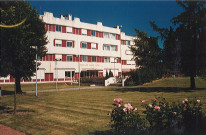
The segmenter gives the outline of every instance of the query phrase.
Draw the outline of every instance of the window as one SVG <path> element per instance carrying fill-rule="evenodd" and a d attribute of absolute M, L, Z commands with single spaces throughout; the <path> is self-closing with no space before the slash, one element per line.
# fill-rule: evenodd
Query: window
<path fill-rule="evenodd" d="M 133 55 L 133 54 L 130 50 L 126 50 L 125 53 L 127 55 Z"/>
<path fill-rule="evenodd" d="M 91 36 L 96 36 L 96 32 L 95 31 L 91 31 Z"/>
<path fill-rule="evenodd" d="M 110 58 L 108 57 L 104 57 L 104 62 L 106 63 L 110 63 Z"/>
<path fill-rule="evenodd" d="M 81 29 L 79 28 L 72 28 L 72 33 L 77 35 L 81 35 Z"/>
<path fill-rule="evenodd" d="M 82 30 L 82 35 L 87 35 L 87 30 L 83 29 Z"/>
<path fill-rule="evenodd" d="M 94 43 L 91 44 L 91 49 L 95 49 L 96 51 L 96 44 Z"/>
<path fill-rule="evenodd" d="M 96 62 L 96 56 L 92 56 L 92 62 Z"/>
<path fill-rule="evenodd" d="M 54 26 L 57 28 L 55 28 L 56 30 L 57 31 L 61 32 L 61 26 L 59 25 Z"/>
<path fill-rule="evenodd" d="M 66 32 L 68 33 L 72 33 L 72 28 L 70 27 L 66 27 Z"/>
<path fill-rule="evenodd" d="M 54 41 L 55 43 L 56 48 L 57 47 L 61 47 L 62 45 L 62 41 L 60 40 L 56 40 Z"/>
<path fill-rule="evenodd" d="M 116 39 L 116 34 L 114 34 L 110 33 L 109 35 L 111 39 Z"/>
<path fill-rule="evenodd" d="M 104 50 L 110 51 L 110 45 L 104 45 Z"/>
<path fill-rule="evenodd" d="M 87 62 L 87 56 L 82 56 L 82 60 L 83 62 Z"/>
<path fill-rule="evenodd" d="M 116 46 L 115 45 L 111 45 L 111 51 L 116 51 Z"/>
<path fill-rule="evenodd" d="M 65 77 L 71 77 L 71 74 L 73 78 L 74 76 L 74 71 L 65 71 Z"/>
<path fill-rule="evenodd" d="M 68 41 L 67 43 L 67 47 L 72 47 L 72 41 Z"/>
<path fill-rule="evenodd" d="M 57 47 L 61 47 L 62 45 L 63 44 L 56 43 L 55 46 Z"/>
<path fill-rule="evenodd" d="M 104 38 L 109 38 L 109 33 L 104 33 Z"/>
<path fill-rule="evenodd" d="M 130 45 L 130 41 L 126 41 L 126 45 Z"/>
<path fill-rule="evenodd" d="M 73 62 L 72 61 L 72 56 L 71 55 L 67 55 L 67 61 Z"/>
<path fill-rule="evenodd" d="M 111 51 L 117 51 L 117 46 L 115 45 L 104 45 L 104 50 Z"/>
<path fill-rule="evenodd" d="M 82 43 L 82 48 L 87 48 L 87 43 Z"/>

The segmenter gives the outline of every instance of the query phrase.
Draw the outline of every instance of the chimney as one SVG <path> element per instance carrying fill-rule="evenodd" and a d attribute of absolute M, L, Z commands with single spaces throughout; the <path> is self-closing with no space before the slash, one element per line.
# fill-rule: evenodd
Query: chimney
<path fill-rule="evenodd" d="M 65 19 L 67 20 L 71 20 L 72 22 L 72 14 L 66 14 L 68 15 L 64 15 Z"/>

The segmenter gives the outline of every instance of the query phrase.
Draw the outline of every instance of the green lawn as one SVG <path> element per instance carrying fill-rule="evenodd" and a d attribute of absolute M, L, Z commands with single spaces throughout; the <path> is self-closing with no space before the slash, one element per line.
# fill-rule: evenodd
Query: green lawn
<path fill-rule="evenodd" d="M 206 109 L 206 81 L 201 79 L 196 79 L 198 83 L 197 87 L 202 89 L 195 90 L 191 90 L 185 89 L 189 84 L 189 78 L 184 78 L 182 79 L 165 79 L 141 86 L 120 88 L 121 87 L 110 87 L 102 89 L 82 90 L 69 91 L 65 92 L 39 93 L 39 97 L 35 97 L 34 94 L 20 95 L 17 96 L 17 108 L 18 112 L 17 115 L 13 115 L 10 113 L 4 113 L 7 111 L 12 111 L 13 107 L 13 95 L 7 95 L 3 96 L 0 100 L 0 123 L 7 125 L 28 134 L 40 134 L 45 135 L 55 134 L 59 135 L 70 134 L 93 134 L 98 131 L 103 131 L 110 130 L 109 124 L 110 120 L 110 116 L 106 115 L 113 109 L 112 103 L 114 98 L 122 98 L 124 101 L 124 103 L 130 103 L 137 108 L 141 113 L 141 102 L 144 98 L 147 101 L 156 97 L 161 96 L 165 97 L 169 101 L 180 101 L 185 98 L 192 99 L 196 97 L 202 101 L 204 109 Z M 3 109 L 4 108 L 10 108 L 8 109 Z"/>
<path fill-rule="evenodd" d="M 37 87 L 39 91 L 40 90 L 43 90 L 56 89 L 56 83 L 38 83 Z M 27 84 L 21 84 L 22 91 L 33 91 L 36 89 L 36 85 L 34 82 L 33 84 L 29 83 Z M 58 89 L 72 88 L 77 87 L 78 84 L 74 84 L 73 82 L 72 86 L 69 82 L 68 84 L 66 83 L 58 83 L 57 85 Z M 2 88 L 2 90 L 14 91 L 14 84 L 2 84 L 0 85 Z"/>

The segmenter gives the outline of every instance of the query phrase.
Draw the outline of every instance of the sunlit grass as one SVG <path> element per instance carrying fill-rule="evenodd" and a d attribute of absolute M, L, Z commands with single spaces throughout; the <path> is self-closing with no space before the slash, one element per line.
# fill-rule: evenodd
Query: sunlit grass
<path fill-rule="evenodd" d="M 38 90 L 43 90 L 56 89 L 56 83 L 38 83 L 37 86 Z M 21 84 L 22 91 L 34 91 L 36 88 L 36 84 L 34 83 L 30 84 L 32 83 L 27 83 L 29 84 Z M 73 88 L 78 87 L 77 84 L 72 83 L 74 84 L 73 85 L 65 83 L 58 83 L 57 86 L 58 89 Z M 14 91 L 14 84 L 1 84 L 2 90 Z"/>
<path fill-rule="evenodd" d="M 8 107 L 11 109 L 0 110 L 0 123 L 4 124 L 19 130 L 28 134 L 32 134 L 37 135 L 42 134 L 46 135 L 55 134 L 61 135 L 68 134 L 86 134 L 93 133 L 96 131 L 104 131 L 112 129 L 109 127 L 110 117 L 108 114 L 113 108 L 112 104 L 114 98 L 122 98 L 124 101 L 124 103 L 130 103 L 134 106 L 137 107 L 140 112 L 144 108 L 141 108 L 141 102 L 144 98 L 148 103 L 155 97 L 164 96 L 169 102 L 176 101 L 180 101 L 185 98 L 187 98 L 190 100 L 196 97 L 202 101 L 204 110 L 206 110 L 206 81 L 200 79 L 196 79 L 199 83 L 197 87 L 201 86 L 201 88 L 205 87 L 205 89 L 198 90 L 194 90 L 176 91 L 160 91 L 154 90 L 150 87 L 158 87 L 159 90 L 162 87 L 177 87 L 176 84 L 180 82 L 180 79 L 166 79 L 158 81 L 140 87 L 149 87 L 142 91 L 139 88 L 139 86 L 122 88 L 118 87 L 110 87 L 102 89 L 95 89 L 81 90 L 61 92 L 43 93 L 39 93 L 39 97 L 35 97 L 34 94 L 20 95 L 17 96 L 17 115 L 13 115 L 9 113 L 6 113 L 6 111 L 13 111 L 13 95 L 7 95 L 3 96 L 0 100 L 0 106 Z M 183 77 L 182 81 L 185 81 L 186 85 L 180 83 L 178 87 L 185 88 L 189 82 L 188 78 L 184 79 Z M 21 112 L 26 111 L 28 112 Z"/>

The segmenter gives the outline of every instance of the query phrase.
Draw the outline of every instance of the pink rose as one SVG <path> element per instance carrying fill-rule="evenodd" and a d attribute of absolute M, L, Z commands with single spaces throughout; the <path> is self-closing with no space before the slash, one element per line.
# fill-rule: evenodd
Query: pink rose
<path fill-rule="evenodd" d="M 128 104 L 128 108 L 126 109 L 130 110 L 134 109 L 133 108 L 131 104 L 129 102 Z"/>
<path fill-rule="evenodd" d="M 120 98 L 116 98 L 115 97 L 114 102 L 118 103 L 122 103 L 124 101 Z"/>
<path fill-rule="evenodd" d="M 166 107 L 166 104 L 164 104 L 163 107 Z"/>
<path fill-rule="evenodd" d="M 160 111 L 160 107 L 159 106 L 155 106 L 154 109 Z"/>
<path fill-rule="evenodd" d="M 185 104 L 185 101 L 183 99 L 182 103 Z"/>
<path fill-rule="evenodd" d="M 200 100 L 198 98 L 197 103 L 200 103 Z"/>
<path fill-rule="evenodd" d="M 156 101 L 158 99 L 154 98 L 153 101 Z"/>
<path fill-rule="evenodd" d="M 127 108 L 128 108 L 128 104 L 125 104 L 124 107 Z"/>
<path fill-rule="evenodd" d="M 136 108 L 132 111 L 137 112 L 137 108 Z"/>
<path fill-rule="evenodd" d="M 125 108 L 122 110 L 125 112 L 128 110 Z"/>
<path fill-rule="evenodd" d="M 148 108 L 152 108 L 152 105 L 151 104 L 147 105 L 150 107 Z"/>
<path fill-rule="evenodd" d="M 121 104 L 117 104 L 117 107 L 121 107 Z"/>
<path fill-rule="evenodd" d="M 125 104 L 124 107 L 128 110 L 132 110 L 133 108 L 131 104 L 129 103 L 127 104 Z"/>
<path fill-rule="evenodd" d="M 188 102 L 188 99 L 184 99 L 185 102 Z"/>
<path fill-rule="evenodd" d="M 146 101 L 147 100 L 142 100 L 142 104 L 144 104 Z"/>
<path fill-rule="evenodd" d="M 123 103 L 123 101 L 120 97 L 119 99 L 119 102 L 122 103 Z"/>

